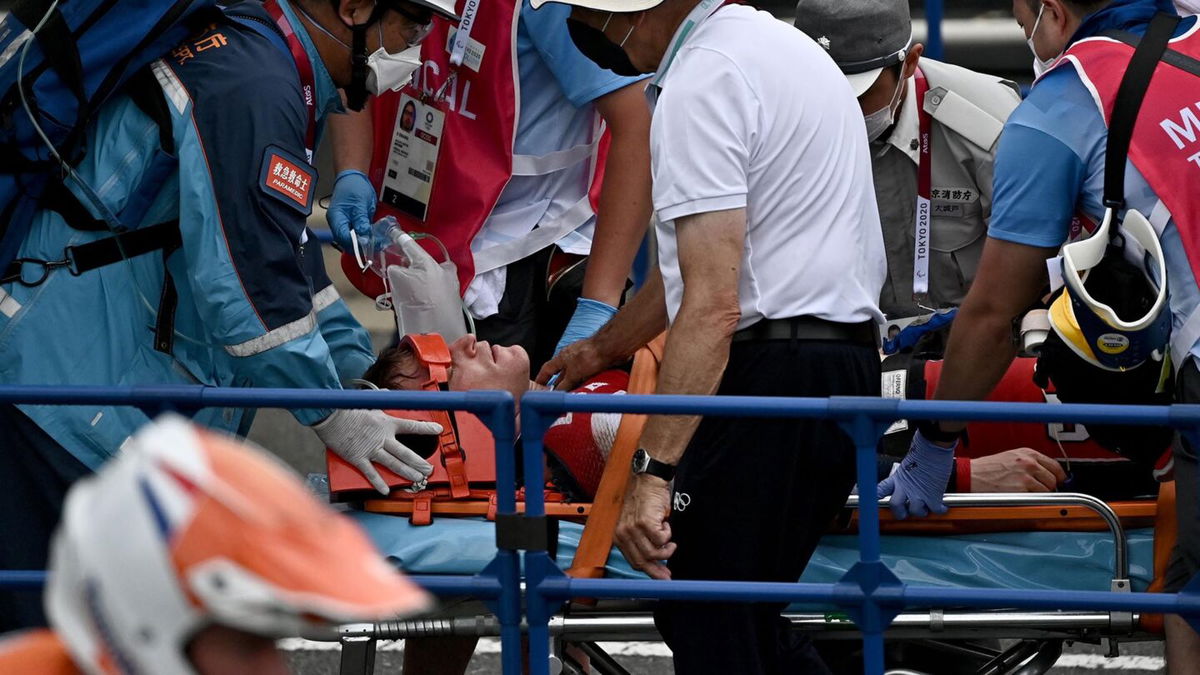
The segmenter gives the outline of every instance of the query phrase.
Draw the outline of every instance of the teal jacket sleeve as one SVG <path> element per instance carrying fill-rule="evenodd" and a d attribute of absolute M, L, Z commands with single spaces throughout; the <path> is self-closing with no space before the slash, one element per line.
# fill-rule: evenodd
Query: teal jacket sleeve
<path fill-rule="evenodd" d="M 238 382 L 257 387 L 341 389 L 341 379 L 329 344 L 320 328 L 312 280 L 307 274 L 303 241 L 317 175 L 306 159 L 304 142 L 307 118 L 294 65 L 286 54 L 260 34 L 235 25 L 217 24 L 193 39 L 196 49 L 168 56 L 157 74 L 172 108 L 180 175 L 180 225 L 186 277 L 176 282 L 188 284 L 210 341 L 225 351 Z M 311 425 L 329 415 L 329 409 L 292 411 L 300 422 Z"/>
<path fill-rule="evenodd" d="M 344 386 L 348 386 L 349 381 L 361 377 L 374 362 L 375 358 L 368 333 L 357 320 L 327 274 L 320 245 L 314 235 L 310 232 L 303 249 L 308 275 L 314 288 L 313 301 L 320 331 L 330 350 L 338 376 Z"/>

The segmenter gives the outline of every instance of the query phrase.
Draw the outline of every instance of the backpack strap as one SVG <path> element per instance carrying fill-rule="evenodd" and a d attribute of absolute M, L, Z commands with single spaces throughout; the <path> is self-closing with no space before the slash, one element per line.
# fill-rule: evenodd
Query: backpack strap
<path fill-rule="evenodd" d="M 121 230 L 109 237 L 64 249 L 64 258 L 59 261 L 17 259 L 5 267 L 0 278 L 0 284 L 16 281 L 28 286 L 36 286 L 44 281 L 49 271 L 56 267 L 67 267 L 73 276 L 155 251 L 162 251 L 164 277 L 154 329 L 154 349 L 170 355 L 174 341 L 174 323 L 178 302 L 178 292 L 167 264 L 167 258 L 182 245 L 179 220 L 175 218 L 158 224 Z M 160 146 L 133 195 L 119 217 L 122 223 L 140 223 L 177 164 L 172 119 L 164 93 L 148 66 L 130 78 L 124 90 L 131 99 L 156 125 L 159 131 Z M 111 229 L 107 221 L 93 217 L 61 179 L 49 183 L 41 200 L 41 207 L 57 211 L 71 228 L 88 231 L 107 231 Z M 41 274 L 28 272 L 30 265 L 40 268 Z"/>
<path fill-rule="evenodd" d="M 1200 61 L 1192 57 L 1167 47 L 1162 56 L 1161 61 L 1193 75 L 1200 76 Z M 1139 36 L 1124 30 L 1111 30 L 1102 32 L 1101 36 L 1116 40 L 1135 48 L 1139 46 L 1142 38 Z"/>
<path fill-rule="evenodd" d="M 1138 115 L 1154 73 L 1165 52 L 1181 17 L 1159 12 L 1151 21 L 1143 38 L 1137 42 L 1134 53 L 1126 70 L 1118 89 L 1109 126 L 1107 142 L 1103 200 L 1106 207 L 1118 210 L 1125 207 L 1124 182 L 1129 149 Z"/>
<path fill-rule="evenodd" d="M 31 31 L 37 30 L 33 34 L 45 58 L 45 63 L 59 74 L 63 83 L 77 100 L 81 110 L 85 109 L 87 104 L 83 80 L 83 68 L 75 37 L 57 5 L 46 0 L 18 0 L 11 8 L 12 14 Z"/>
<path fill-rule="evenodd" d="M 256 16 L 225 11 L 226 17 L 240 25 L 261 35 L 267 39 L 284 53 L 291 57 L 291 52 L 287 45 L 285 37 L 280 28 L 272 22 L 267 22 Z"/>

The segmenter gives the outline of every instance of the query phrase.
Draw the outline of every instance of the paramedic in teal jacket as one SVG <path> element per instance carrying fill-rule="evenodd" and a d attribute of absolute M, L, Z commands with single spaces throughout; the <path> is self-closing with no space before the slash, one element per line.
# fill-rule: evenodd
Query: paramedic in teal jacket
<path fill-rule="evenodd" d="M 350 65 L 354 32 L 365 34 L 365 53 L 402 51 L 421 34 L 436 7 L 418 0 L 280 0 L 268 3 L 244 2 L 215 13 L 200 31 L 151 67 L 170 120 L 170 142 L 159 139 L 160 126 L 126 95 L 114 99 L 96 114 L 78 172 L 114 213 L 144 212 L 132 225 L 139 228 L 178 219 L 179 246 L 138 255 L 75 276 L 65 267 L 51 269 L 42 284 L 0 284 L 0 385 L 193 385 L 340 389 L 343 382 L 360 376 L 374 361 L 367 336 L 327 278 L 316 242 L 306 228 L 317 177 L 309 158 L 326 115 L 343 110 L 339 88 L 365 95 L 366 82 Z M 70 482 L 102 465 L 148 417 L 131 407 L 2 405 L 0 409 L 0 569 L 44 569 L 49 538 Z M 395 429 L 381 411 L 294 410 L 298 421 L 314 427 L 324 443 L 370 473 L 371 460 L 420 477 L 432 468 L 393 438 L 396 432 L 431 433 L 438 428 Z M 67 247 L 112 236 L 111 232 L 76 229 L 49 207 L 38 214 L 18 257 L 57 262 Z M 0 594 L 0 631 L 43 622 L 37 594 Z M 208 408 L 195 413 L 196 422 L 230 432 L 245 432 L 252 416 L 246 410 Z M 164 144 L 173 145 L 178 165 L 150 195 L 143 184 Z"/>

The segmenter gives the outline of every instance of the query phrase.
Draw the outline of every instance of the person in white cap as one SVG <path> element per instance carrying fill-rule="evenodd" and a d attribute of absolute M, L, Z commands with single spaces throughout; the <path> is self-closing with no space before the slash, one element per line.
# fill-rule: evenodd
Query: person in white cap
<path fill-rule="evenodd" d="M 992 201 L 992 179 L 995 151 L 1003 124 L 1021 99 L 1015 83 L 923 57 L 924 45 L 914 44 L 908 0 L 799 0 L 794 24 L 824 47 L 848 79 L 863 111 L 871 147 L 875 187 L 888 261 L 888 273 L 879 304 L 889 321 L 929 314 L 932 310 L 959 306 L 973 280 L 985 240 Z"/>
<path fill-rule="evenodd" d="M 8 675 L 137 675 L 280 675 L 289 672 L 274 640 L 341 623 L 394 619 L 426 610 L 433 599 L 385 562 L 356 524 L 317 501 L 283 465 L 262 450 L 169 415 L 152 422 L 129 439 L 119 456 L 91 477 L 79 481 L 68 494 L 63 520 L 53 540 L 49 579 L 44 600 L 51 627 L 0 638 L 0 671 Z"/>
<path fill-rule="evenodd" d="M 880 395 L 877 304 L 886 264 L 862 116 L 848 82 L 814 41 L 763 11 L 718 0 L 569 0 L 575 6 L 567 24 L 578 48 L 597 63 L 617 71 L 653 72 L 651 154 L 660 273 L 597 335 L 567 348 L 538 374 L 542 382 L 561 369 L 561 389 L 622 359 L 671 324 L 658 382 L 658 393 L 785 396 Z M 746 420 L 674 416 L 649 419 L 615 539 L 630 562 L 654 578 L 796 581 L 830 517 L 842 506 L 854 481 L 854 454 L 849 439 L 830 422 L 797 420 Z M 779 604 L 692 603 L 660 602 L 655 621 L 673 651 L 676 673 L 828 673 L 809 642 L 786 631 Z"/>

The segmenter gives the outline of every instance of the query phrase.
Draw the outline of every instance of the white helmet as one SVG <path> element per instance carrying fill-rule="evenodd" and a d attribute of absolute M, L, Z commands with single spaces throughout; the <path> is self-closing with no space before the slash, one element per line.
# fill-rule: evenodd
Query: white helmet
<path fill-rule="evenodd" d="M 457 21 L 461 18 L 455 12 L 455 0 L 407 0 L 418 6 L 425 7 L 446 18 L 453 21 Z"/>
<path fill-rule="evenodd" d="M 194 675 L 185 647 L 201 628 L 217 624 L 267 637 L 297 636 L 309 628 L 338 623 L 393 618 L 424 610 L 430 597 L 386 564 L 357 526 L 317 501 L 289 471 L 263 452 L 196 427 L 178 416 L 164 416 L 129 438 L 118 456 L 95 475 L 77 483 L 68 494 L 63 519 L 52 546 L 46 605 L 48 617 L 79 667 L 90 674 L 151 673 L 158 675 Z"/>

